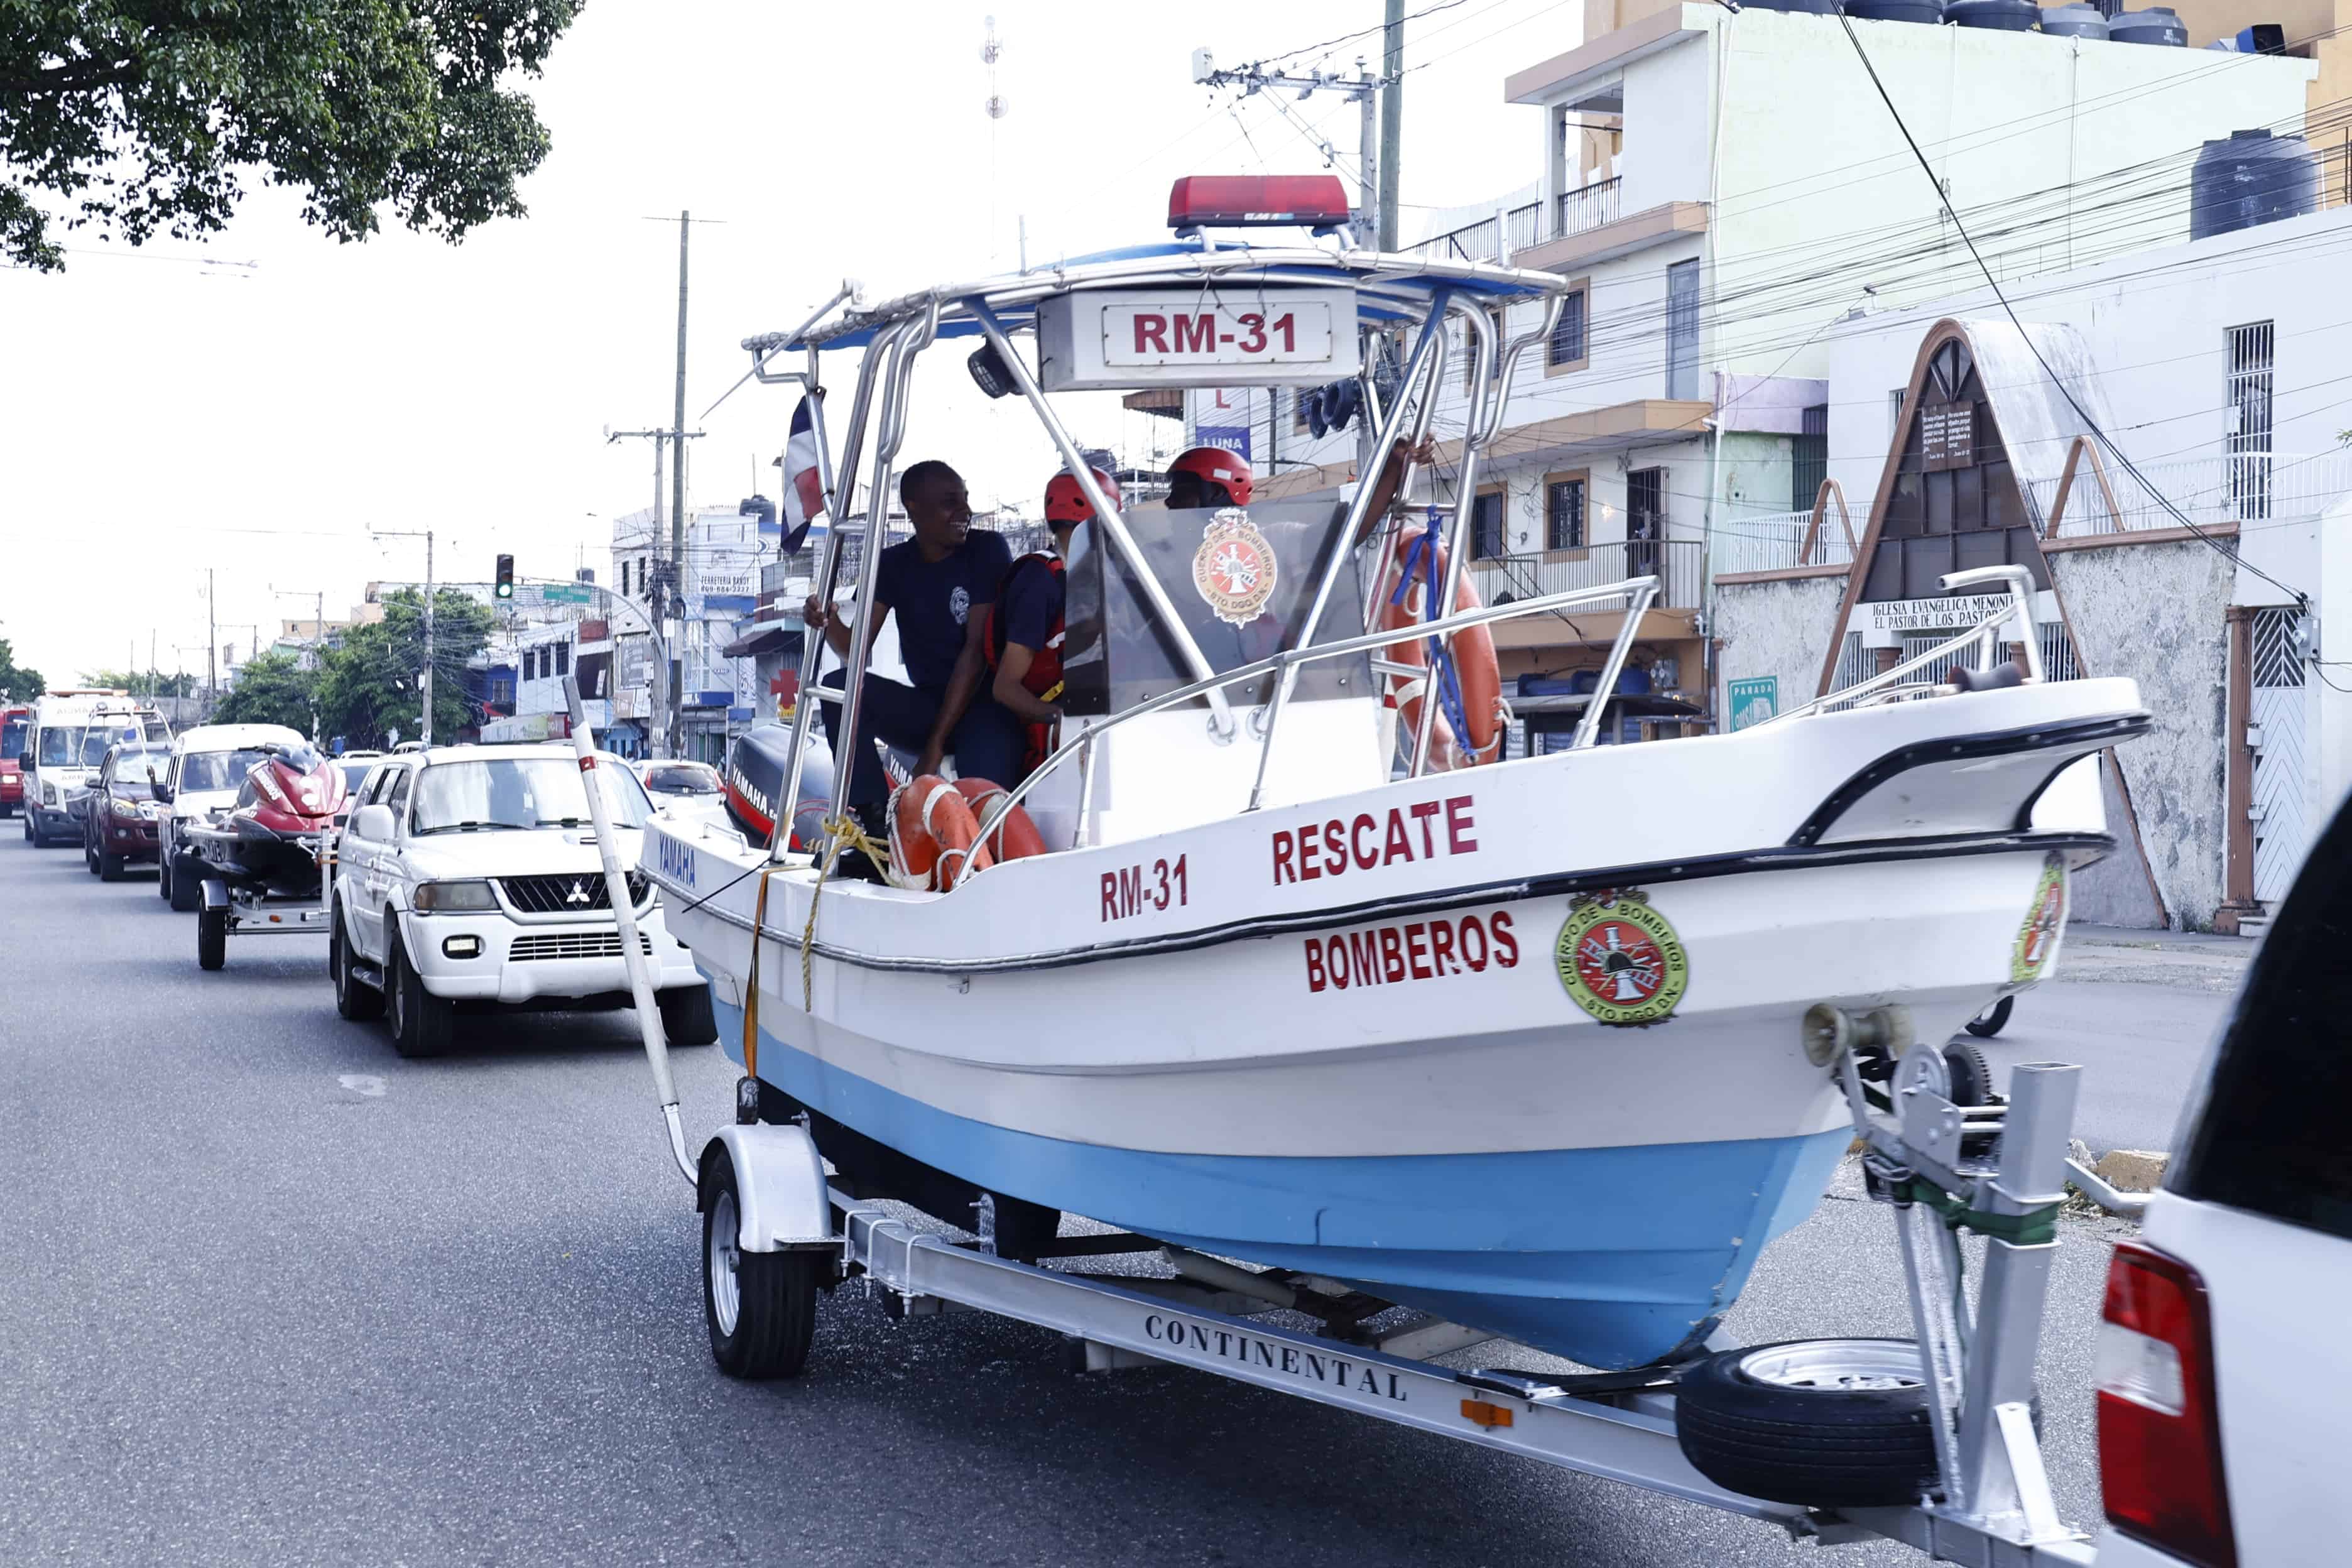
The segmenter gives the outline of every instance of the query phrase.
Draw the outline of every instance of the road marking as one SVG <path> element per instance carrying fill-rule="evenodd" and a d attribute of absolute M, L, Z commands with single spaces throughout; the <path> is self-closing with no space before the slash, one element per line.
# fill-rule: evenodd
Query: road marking
<path fill-rule="evenodd" d="M 356 1094 L 365 1097 L 383 1097 L 386 1091 L 386 1082 L 383 1078 L 373 1075 L 347 1074 L 339 1076 L 338 1080 L 341 1087 Z"/>

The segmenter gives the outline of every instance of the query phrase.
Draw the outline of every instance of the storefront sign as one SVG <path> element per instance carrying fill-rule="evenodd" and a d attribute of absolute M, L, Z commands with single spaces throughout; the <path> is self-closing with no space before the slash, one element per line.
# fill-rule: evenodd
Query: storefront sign
<path fill-rule="evenodd" d="M 1734 731 L 1763 722 L 1778 714 L 1777 675 L 1730 680 L 1727 685 L 1730 728 Z"/>
<path fill-rule="evenodd" d="M 1919 418 L 1925 469 L 1931 472 L 1974 467 L 1973 439 L 1976 405 L 1972 402 L 1923 406 Z"/>
<path fill-rule="evenodd" d="M 1857 607 L 1867 616 L 1862 628 L 1879 633 L 1957 629 L 1976 626 L 2008 601 L 2005 595 L 1979 595 L 1865 603 Z"/>

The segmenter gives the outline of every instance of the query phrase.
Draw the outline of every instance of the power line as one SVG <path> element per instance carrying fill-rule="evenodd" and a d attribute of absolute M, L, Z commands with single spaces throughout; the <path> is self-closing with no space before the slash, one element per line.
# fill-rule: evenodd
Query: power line
<path fill-rule="evenodd" d="M 1952 211 L 1950 201 L 1880 79 L 1849 18 L 1841 13 L 1838 18 L 1873 84 L 1947 211 L 2011 322 L 2081 422 L 2148 493 L 2157 499 L 2184 529 L 2229 561 L 2294 596 L 2299 608 L 2308 609 L 2309 597 L 2249 562 L 2197 526 L 2146 478 L 2099 426 L 2044 358 L 2038 344 L 2017 314 L 1956 213 Z"/>

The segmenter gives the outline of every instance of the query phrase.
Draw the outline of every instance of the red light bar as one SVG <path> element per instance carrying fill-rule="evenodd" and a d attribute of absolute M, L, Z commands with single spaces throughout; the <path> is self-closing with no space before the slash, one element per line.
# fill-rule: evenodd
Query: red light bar
<path fill-rule="evenodd" d="M 1351 216 L 1344 186 L 1337 175 L 1188 176 L 1176 179 L 1171 188 L 1168 218 L 1170 226 L 1180 230 L 1211 225 L 1224 226 L 1303 226 L 1326 228 L 1348 224 Z"/>

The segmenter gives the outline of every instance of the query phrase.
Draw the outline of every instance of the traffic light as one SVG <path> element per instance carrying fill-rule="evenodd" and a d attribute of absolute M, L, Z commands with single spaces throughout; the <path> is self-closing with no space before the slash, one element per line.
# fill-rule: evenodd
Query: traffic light
<path fill-rule="evenodd" d="M 495 597 L 501 600 L 511 600 L 514 595 L 514 557 L 510 554 L 499 554 L 496 559 L 496 580 L 494 593 Z"/>

